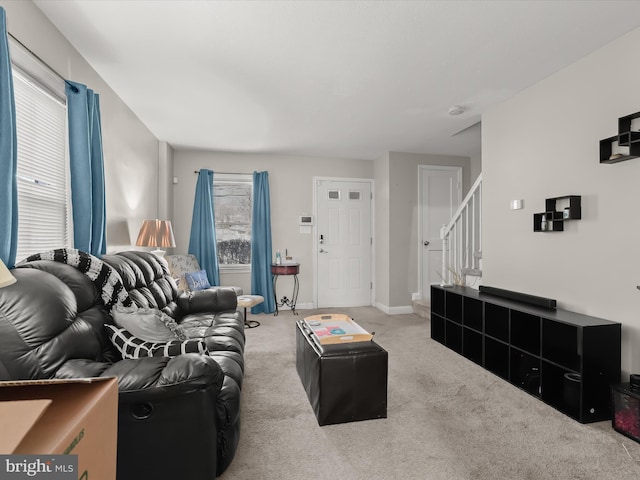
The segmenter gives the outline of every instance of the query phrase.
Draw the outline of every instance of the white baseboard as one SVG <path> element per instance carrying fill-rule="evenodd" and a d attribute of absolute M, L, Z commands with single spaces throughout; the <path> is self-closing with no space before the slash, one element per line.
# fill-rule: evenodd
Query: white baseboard
<path fill-rule="evenodd" d="M 297 303 L 295 309 L 296 307 L 296 311 L 299 310 L 310 310 L 315 308 L 313 303 Z M 291 311 L 291 308 L 285 305 L 286 306 L 278 307 L 278 310 L 286 311 L 287 310 Z"/>
<path fill-rule="evenodd" d="M 378 302 L 374 302 L 374 306 L 383 312 L 389 315 L 408 314 L 414 313 L 412 306 L 406 306 L 390 307 L 382 304 Z"/>
<path fill-rule="evenodd" d="M 377 308 L 383 312 L 390 315 L 407 314 L 414 313 L 412 306 L 405 306 L 389 307 L 380 303 L 375 302 L 373 306 Z M 301 310 L 312 310 L 317 308 L 313 303 L 300 303 L 296 305 L 296 311 Z M 278 309 L 284 311 L 291 310 L 291 308 L 287 306 L 283 306 Z"/>
<path fill-rule="evenodd" d="M 390 307 L 389 310 L 389 314 L 392 315 L 406 314 L 410 314 L 414 313 L 413 308 L 412 306 L 401 306 L 397 307 Z"/>
<path fill-rule="evenodd" d="M 378 302 L 374 302 L 373 306 L 374 306 L 380 310 L 384 313 L 388 314 L 389 313 L 388 309 L 389 310 L 387 306 L 382 304 Z"/>
<path fill-rule="evenodd" d="M 310 310 L 315 309 L 315 305 L 312 303 L 301 303 L 296 305 L 296 310 L 300 309 L 301 310 Z"/>

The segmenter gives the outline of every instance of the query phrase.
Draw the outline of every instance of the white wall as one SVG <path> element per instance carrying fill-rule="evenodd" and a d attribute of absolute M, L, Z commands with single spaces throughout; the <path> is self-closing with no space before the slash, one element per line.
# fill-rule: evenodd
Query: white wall
<path fill-rule="evenodd" d="M 135 241 L 142 218 L 156 218 L 158 205 L 158 141 L 150 132 L 31 1 L 12 1 L 1 4 L 6 10 L 8 31 L 64 78 L 83 83 L 100 95 L 106 190 L 107 236 L 107 248 L 109 252 L 130 248 Z"/>
<path fill-rule="evenodd" d="M 468 187 L 470 188 L 482 171 L 482 157 L 480 153 L 478 155 L 470 157 L 470 181 L 471 185 Z"/>
<path fill-rule="evenodd" d="M 457 166 L 462 168 L 462 192 L 463 198 L 470 186 L 470 161 L 468 157 L 390 152 L 390 233 L 391 237 L 390 246 L 390 303 L 390 307 L 404 307 L 411 311 L 412 301 L 412 293 L 420 292 L 419 278 L 420 262 L 420 252 L 423 248 L 421 236 L 419 229 L 419 184 L 418 177 L 419 165 L 432 165 Z"/>
<path fill-rule="evenodd" d="M 483 116 L 482 142 L 483 188 L 483 254 L 484 284 L 557 299 L 559 307 L 623 323 L 622 366 L 627 373 L 640 370 L 640 292 L 635 287 L 640 284 L 640 223 L 638 219 L 640 158 L 608 166 L 599 164 L 599 141 L 617 133 L 617 118 L 640 110 L 640 65 L 630 52 L 640 43 L 640 28 L 510 99 Z M 564 233 L 532 232 L 532 213 L 544 211 L 544 199 L 569 194 L 582 195 L 582 220 L 566 222 Z M 509 202 L 513 199 L 524 199 L 524 210 L 509 211 Z"/>
<path fill-rule="evenodd" d="M 290 156 L 254 153 L 247 154 L 177 149 L 174 153 L 174 175 L 178 177 L 178 184 L 174 185 L 174 233 L 177 245 L 175 253 L 186 253 L 188 248 L 197 175 L 193 172 L 204 168 L 223 173 L 251 173 L 255 171 L 268 171 L 271 200 L 272 242 L 273 250 L 279 249 L 283 254 L 285 249 L 301 263 L 299 278 L 300 284 L 298 305 L 313 303 L 313 249 L 317 246 L 311 234 L 300 234 L 298 220 L 299 214 L 313 214 L 313 185 L 312 180 L 314 176 L 329 177 L 373 178 L 373 162 L 364 160 L 350 160 L 327 158 Z M 237 274 L 221 273 L 221 284 L 241 286 L 248 294 L 251 290 L 250 273 Z M 278 296 L 288 288 L 292 288 L 291 279 L 283 278 L 278 281 Z"/>
<path fill-rule="evenodd" d="M 159 179 L 158 206 L 158 219 L 173 219 L 173 189 L 172 185 L 173 177 L 174 151 L 172 147 L 165 141 L 159 141 L 158 161 Z"/>
<path fill-rule="evenodd" d="M 158 164 L 158 172 L 159 177 L 158 184 L 158 204 L 157 219 L 170 220 L 173 222 L 174 214 L 173 184 L 174 154 L 173 148 L 165 141 L 159 141 Z M 166 248 L 167 255 L 175 252 L 173 248 Z"/>
<path fill-rule="evenodd" d="M 374 239 L 375 277 L 374 292 L 375 290 L 374 304 L 383 310 L 390 305 L 390 230 L 390 156 L 388 151 L 374 162 L 375 189 L 374 197 L 375 211 L 375 220 L 374 224 L 375 232 Z"/>
<path fill-rule="evenodd" d="M 389 152 L 375 161 L 376 201 L 376 306 L 390 313 L 410 312 L 412 308 L 412 294 L 420 291 L 419 280 L 419 253 L 422 247 L 419 233 L 418 169 L 420 165 L 460 166 L 463 171 L 463 196 L 470 186 L 470 159 L 466 157 L 418 154 L 398 152 Z"/>

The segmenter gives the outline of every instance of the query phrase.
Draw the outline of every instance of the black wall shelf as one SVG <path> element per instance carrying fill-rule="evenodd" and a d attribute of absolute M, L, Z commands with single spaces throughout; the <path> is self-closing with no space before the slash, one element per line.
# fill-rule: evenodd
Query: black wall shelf
<path fill-rule="evenodd" d="M 566 196 L 556 197 L 545 199 L 545 212 L 537 213 L 533 213 L 533 232 L 552 231 L 564 231 L 564 222 L 568 220 L 576 220 L 581 219 L 581 196 L 577 195 L 568 195 Z M 556 204 L 560 201 L 568 202 L 568 206 L 559 211 Z"/>
<path fill-rule="evenodd" d="M 618 119 L 618 134 L 600 141 L 600 163 L 607 164 L 612 164 L 640 157 L 640 131 L 631 131 L 631 125 L 633 120 L 640 117 L 640 111 Z M 616 141 L 620 147 L 629 147 L 629 154 L 613 154 L 612 146 Z"/>
<path fill-rule="evenodd" d="M 611 419 L 610 385 L 620 383 L 621 357 L 621 324 L 560 309 L 551 310 L 512 300 L 484 294 L 467 287 L 443 287 L 433 285 L 431 289 L 431 338 L 583 424 Z"/>

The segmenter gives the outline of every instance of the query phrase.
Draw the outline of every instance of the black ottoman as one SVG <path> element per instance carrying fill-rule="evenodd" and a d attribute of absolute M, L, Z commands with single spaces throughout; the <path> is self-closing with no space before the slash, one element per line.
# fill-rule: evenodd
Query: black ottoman
<path fill-rule="evenodd" d="M 296 323 L 296 368 L 320 426 L 325 425 L 387 417 L 387 393 L 388 353 L 373 341 L 359 342 L 320 346 L 314 340 L 313 335 L 302 320 Z"/>

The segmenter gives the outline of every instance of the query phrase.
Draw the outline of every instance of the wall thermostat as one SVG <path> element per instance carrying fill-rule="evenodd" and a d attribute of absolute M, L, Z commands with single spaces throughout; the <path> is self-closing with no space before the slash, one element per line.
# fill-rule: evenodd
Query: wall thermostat
<path fill-rule="evenodd" d="M 300 215 L 299 218 L 299 225 L 305 226 L 309 226 L 313 225 L 313 216 L 307 215 Z"/>

